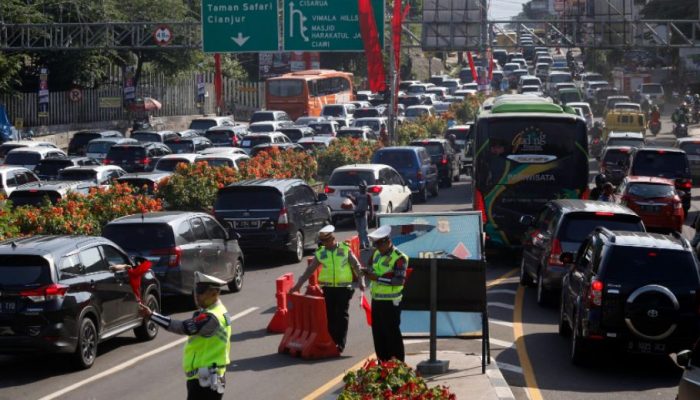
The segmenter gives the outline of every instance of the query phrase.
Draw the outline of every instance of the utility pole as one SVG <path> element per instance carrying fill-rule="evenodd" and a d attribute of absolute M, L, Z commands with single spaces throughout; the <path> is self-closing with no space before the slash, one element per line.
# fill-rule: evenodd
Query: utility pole
<path fill-rule="evenodd" d="M 390 103 L 389 101 L 390 107 L 388 119 L 388 133 L 390 145 L 396 145 L 396 129 L 397 95 L 397 72 L 398 66 L 395 65 L 396 63 L 394 52 L 395 52 L 394 45 L 393 28 L 390 23 L 389 36 L 389 75 L 390 81 L 389 85 Z"/>

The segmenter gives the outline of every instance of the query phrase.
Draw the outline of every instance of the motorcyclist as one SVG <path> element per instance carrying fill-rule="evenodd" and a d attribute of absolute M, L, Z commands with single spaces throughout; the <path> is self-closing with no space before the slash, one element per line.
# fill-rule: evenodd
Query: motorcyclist
<path fill-rule="evenodd" d="M 591 139 L 596 139 L 596 138 L 600 139 L 602 137 L 603 129 L 603 123 L 600 121 L 596 121 L 591 129 Z"/>
<path fill-rule="evenodd" d="M 672 120 L 676 125 L 683 124 L 687 124 L 688 122 L 688 112 L 689 112 L 688 108 L 687 103 L 684 102 L 675 110 L 672 116 Z"/>
<path fill-rule="evenodd" d="M 644 95 L 642 99 L 641 106 L 642 111 L 646 116 L 649 113 L 652 103 L 650 98 L 649 95 Z"/>
<path fill-rule="evenodd" d="M 654 104 L 654 105 L 651 106 L 650 111 L 650 119 L 649 117 L 650 122 L 656 122 L 660 120 L 660 112 L 658 106 Z"/>
<path fill-rule="evenodd" d="M 597 175 L 596 174 L 594 181 L 595 183 L 595 187 L 591 190 L 589 198 L 591 200 L 598 200 L 598 199 L 602 193 L 602 189 L 604 184 L 607 182 L 607 178 L 605 174 L 601 173 Z"/>

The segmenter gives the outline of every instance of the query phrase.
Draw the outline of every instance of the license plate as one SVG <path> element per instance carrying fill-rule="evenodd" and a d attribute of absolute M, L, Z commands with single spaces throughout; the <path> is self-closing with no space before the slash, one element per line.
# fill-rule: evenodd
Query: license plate
<path fill-rule="evenodd" d="M 240 220 L 238 221 L 234 221 L 234 227 L 240 229 L 251 229 L 258 228 L 260 225 L 260 221 L 256 220 Z"/>
<path fill-rule="evenodd" d="M 651 213 L 659 213 L 661 209 L 660 206 L 645 206 L 643 205 L 639 207 L 642 212 Z"/>
<path fill-rule="evenodd" d="M 658 354 L 666 354 L 666 343 L 659 343 L 639 341 L 629 341 L 627 349 L 631 352 L 641 353 Z"/>
<path fill-rule="evenodd" d="M 16 311 L 16 302 L 14 301 L 3 301 L 1 302 L 0 303 L 0 313 L 15 313 Z"/>
<path fill-rule="evenodd" d="M 340 193 L 341 196 L 344 197 L 352 195 L 355 192 L 351 190 L 342 190 Z"/>

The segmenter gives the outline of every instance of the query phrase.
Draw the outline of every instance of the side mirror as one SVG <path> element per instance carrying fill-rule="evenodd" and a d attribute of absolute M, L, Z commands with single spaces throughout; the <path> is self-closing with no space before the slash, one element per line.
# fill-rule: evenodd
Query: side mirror
<path fill-rule="evenodd" d="M 535 220 L 533 216 L 529 215 L 522 215 L 519 220 L 520 224 L 527 226 L 531 226 L 534 224 Z"/>
<path fill-rule="evenodd" d="M 565 264 L 573 264 L 575 260 L 574 254 L 570 252 L 565 252 L 561 254 L 559 258 L 562 263 Z"/>
<path fill-rule="evenodd" d="M 682 350 L 675 355 L 675 359 L 674 360 L 677 365 L 682 368 L 686 368 L 689 366 L 691 357 L 692 355 L 692 351 L 688 350 Z"/>
<path fill-rule="evenodd" d="M 324 202 L 328 200 L 328 196 L 324 193 L 319 193 L 317 196 L 317 201 L 320 202 Z"/>
<path fill-rule="evenodd" d="M 237 231 L 236 233 L 235 229 L 231 226 L 230 225 L 227 231 L 228 235 L 228 240 L 238 240 L 242 237 L 241 236 Z"/>

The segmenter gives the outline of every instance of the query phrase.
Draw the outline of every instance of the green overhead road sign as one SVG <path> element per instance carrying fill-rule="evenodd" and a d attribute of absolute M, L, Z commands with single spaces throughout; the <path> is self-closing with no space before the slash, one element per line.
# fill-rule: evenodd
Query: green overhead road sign
<path fill-rule="evenodd" d="M 203 52 L 235 53 L 244 52 L 278 51 L 278 9 L 277 0 L 202 0 L 202 34 Z"/>
<path fill-rule="evenodd" d="M 360 32 L 360 25 L 358 15 L 358 0 L 284 0 L 283 16 L 284 20 L 284 50 L 289 51 L 319 51 L 323 52 L 338 51 L 364 51 L 363 41 Z M 372 0 L 372 4 L 377 26 L 380 42 L 383 47 L 384 39 L 384 0 Z"/>

